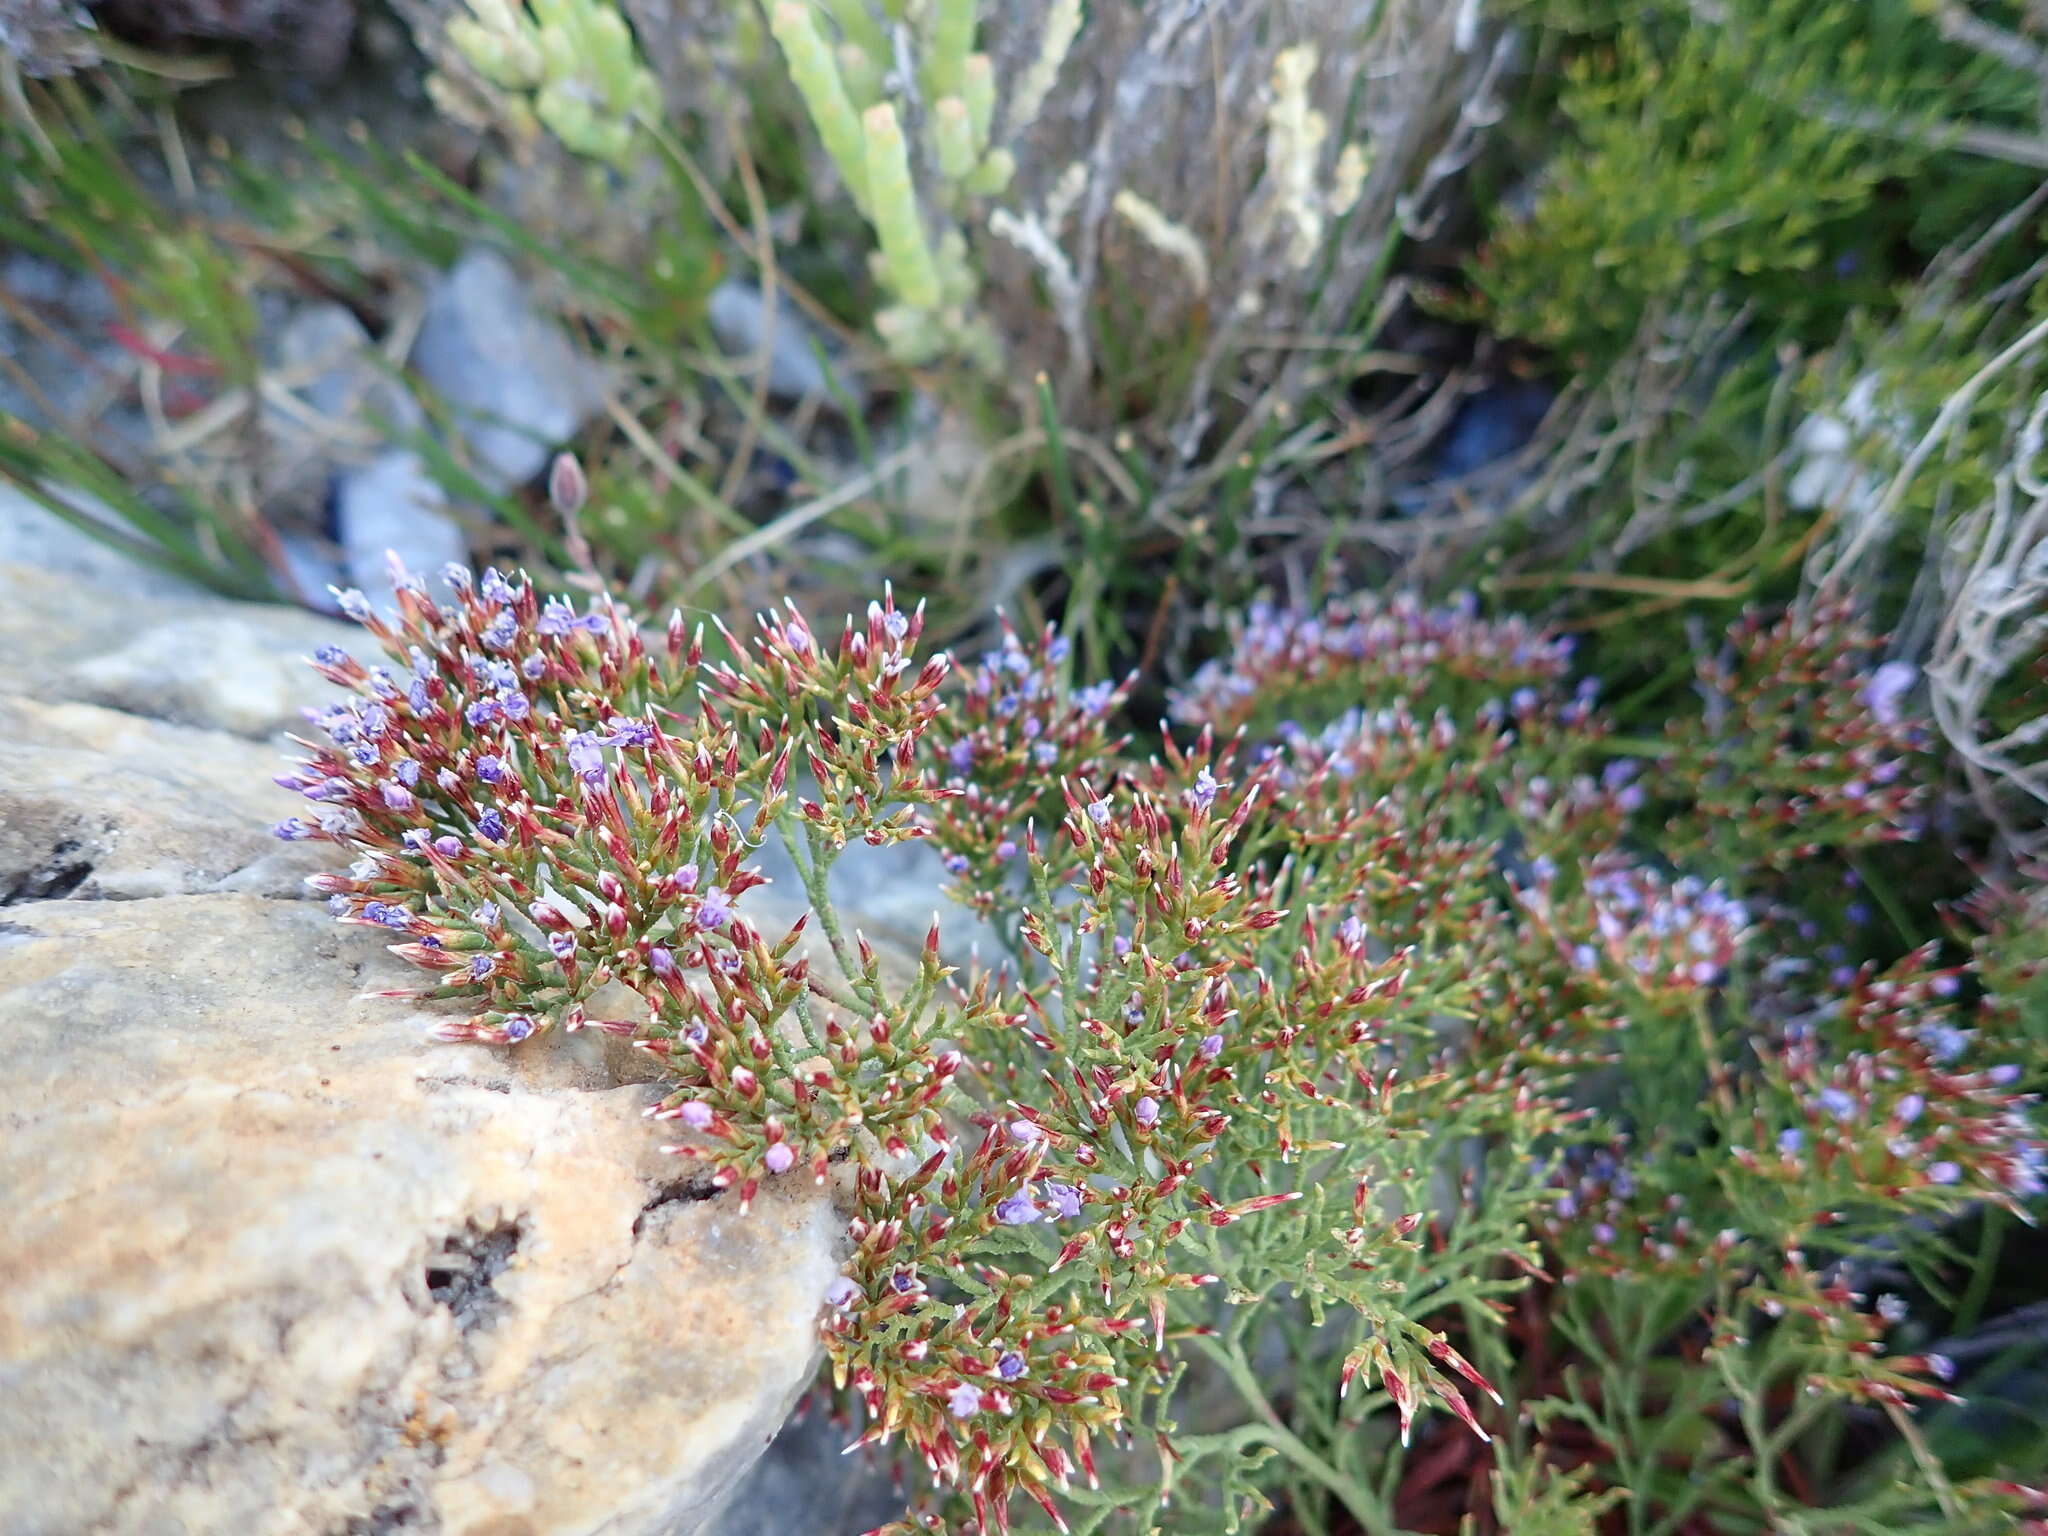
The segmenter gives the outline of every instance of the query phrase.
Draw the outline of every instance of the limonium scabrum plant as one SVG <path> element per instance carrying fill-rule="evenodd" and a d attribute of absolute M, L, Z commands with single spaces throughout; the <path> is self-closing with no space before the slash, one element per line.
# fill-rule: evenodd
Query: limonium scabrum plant
<path fill-rule="evenodd" d="M 770 1179 L 839 1180 L 849 1254 L 819 1313 L 829 1378 L 854 1440 L 911 1451 L 921 1490 L 899 1530 L 1250 1530 L 1278 1503 L 1305 1530 L 1723 1531 L 1788 1519 L 1814 1495 L 1778 1468 L 1803 1433 L 1858 1402 L 1900 1415 L 1953 1397 L 1946 1361 L 1891 1344 L 1906 1311 L 1860 1279 L 1968 1209 L 2027 1206 L 2043 1171 L 2024 1064 L 2003 1053 L 1984 979 L 1931 949 L 1860 964 L 1812 904 L 1814 859 L 1914 835 L 1921 809 L 1910 676 L 1878 667 L 1844 609 L 1743 628 L 1701 671 L 1711 706 L 1654 762 L 1627 757 L 1564 641 L 1524 622 L 1403 597 L 1247 615 L 1139 750 L 1125 727 L 1129 681 L 1081 678 L 1060 635 L 1009 630 L 970 665 L 920 653 L 923 615 L 888 596 L 824 632 L 787 606 L 743 636 L 670 622 L 650 633 L 614 601 L 543 598 L 524 577 L 448 570 L 442 598 L 402 574 L 390 614 L 343 593 L 383 659 L 323 651 L 314 664 L 351 696 L 314 717 L 324 737 L 280 780 L 310 802 L 278 835 L 336 843 L 346 867 L 314 879 L 342 921 L 387 929 L 451 1042 L 515 1049 L 582 1028 L 619 1034 L 663 1066 L 651 1131 L 744 1209 Z M 964 960 L 932 929 L 910 964 L 889 966 L 833 907 L 827 875 L 849 846 L 930 842 L 947 892 L 994 940 Z M 1951 1481 L 1935 1463 L 1842 1506 L 1846 1530 L 1880 1519 L 2002 1530 L 2034 1497 L 2013 1483 Z M 753 916 L 766 839 L 792 859 L 809 910 L 790 927 Z M 1744 776 L 1779 797 L 1742 812 L 1728 786 Z"/>

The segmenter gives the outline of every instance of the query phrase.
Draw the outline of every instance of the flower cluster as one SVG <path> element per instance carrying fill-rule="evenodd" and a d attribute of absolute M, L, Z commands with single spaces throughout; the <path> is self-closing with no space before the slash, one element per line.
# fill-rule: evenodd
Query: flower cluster
<path fill-rule="evenodd" d="M 1667 828 L 1675 854 L 1705 853 L 1733 868 L 1789 868 L 1825 850 L 1917 837 L 1925 787 L 1912 768 L 1928 737 L 1906 708 L 1917 674 L 1904 662 L 1871 663 L 1874 644 L 1856 625 L 1845 603 L 1830 600 L 1809 613 L 1791 612 L 1771 623 L 1754 614 L 1737 626 L 1724 653 L 1703 660 L 1696 681 L 1707 703 L 1706 728 L 1674 722 L 1658 777 L 1661 794 L 1692 809 Z"/>
<path fill-rule="evenodd" d="M 757 644 L 733 643 L 735 661 L 711 666 L 677 617 L 657 648 L 609 602 L 585 612 L 499 573 L 449 569 L 442 577 L 456 595 L 445 607 L 401 571 L 395 617 L 380 617 L 353 591 L 339 599 L 383 647 L 388 666 L 325 649 L 314 665 L 355 697 L 313 715 L 327 740 L 279 780 L 315 806 L 277 827 L 279 837 L 338 841 L 354 856 L 347 873 L 314 877 L 342 920 L 390 930 L 395 953 L 434 976 L 420 998 L 462 1000 L 472 1011 L 439 1027 L 441 1038 L 514 1046 L 552 1030 L 606 1029 L 664 1062 L 676 1086 L 654 1113 L 691 1133 L 670 1150 L 707 1160 L 720 1185 L 738 1183 L 744 1204 L 761 1178 L 805 1165 L 818 1179 L 855 1126 L 887 1147 L 910 1146 L 931 1132 L 958 1057 L 932 1048 L 914 1021 L 886 1019 L 846 987 L 820 992 L 800 940 L 803 920 L 774 935 L 749 920 L 745 896 L 764 882 L 748 853 L 777 824 L 806 826 L 819 840 L 903 836 L 902 812 L 876 814 L 882 792 L 917 801 L 942 793 L 907 765 L 945 669 L 906 662 L 919 620 L 883 602 L 827 652 L 794 620 L 764 620 Z M 598 990 L 617 981 L 637 998 L 637 1017 L 591 1018 Z M 800 749 L 818 784 L 817 797 L 790 800 L 790 759 Z M 940 978 L 935 950 L 920 961 L 927 993 Z"/>
<path fill-rule="evenodd" d="M 1571 656 L 1569 640 L 1548 635 L 1522 620 L 1493 621 L 1480 617 L 1477 601 L 1467 593 L 1446 606 L 1431 607 L 1411 593 L 1386 597 L 1366 596 L 1332 602 L 1315 615 L 1257 605 L 1231 627 L 1225 656 L 1204 664 L 1173 702 L 1175 720 L 1230 731 L 1240 726 L 1270 726 L 1296 712 L 1311 712 L 1318 703 L 1377 705 L 1427 696 L 1467 706 L 1535 689 L 1563 677 Z"/>
<path fill-rule="evenodd" d="M 1859 672 L 1837 617 L 1738 628 L 1732 667 L 1709 678 L 1711 732 L 1682 735 L 1654 771 L 1620 755 L 1593 682 L 1567 678 L 1568 647 L 1525 623 L 1400 599 L 1334 605 L 1317 619 L 1258 613 L 1174 707 L 1194 729 L 1132 754 L 1116 722 L 1130 686 L 1075 685 L 1063 641 L 1009 630 L 972 668 L 915 656 L 924 618 L 886 596 L 827 643 L 792 606 L 711 657 L 677 617 L 652 645 L 614 604 L 541 600 L 523 579 L 449 571 L 450 603 L 403 578 L 393 619 L 344 593 L 386 660 L 323 652 L 314 663 L 353 697 L 314 716 L 326 738 L 280 780 L 310 803 L 278 833 L 345 847 L 348 871 L 315 878 L 343 921 L 379 927 L 432 982 L 416 996 L 459 1004 L 440 1037 L 505 1047 L 588 1026 L 624 1035 L 664 1069 L 650 1118 L 744 1207 L 763 1180 L 848 1164 L 849 1254 L 820 1315 L 830 1371 L 868 1445 L 913 1449 L 927 1492 L 905 1530 L 1004 1532 L 1017 1510 L 1129 1509 L 1129 1448 L 1157 1447 L 1159 1498 L 1230 1521 L 1272 1497 L 1376 1505 L 1342 1469 L 1362 1455 L 1444 1457 L 1516 1454 L 1492 1434 L 1514 1422 L 1589 1469 L 1670 1454 L 1606 1408 L 1649 1377 L 1718 1487 L 1760 1490 L 1741 1518 L 1769 1524 L 1768 1482 L 1714 1467 L 1768 1455 L 1780 1402 L 1943 1403 L 1940 1361 L 1885 1351 L 1890 1310 L 1857 1292 L 1847 1266 L 1989 1202 L 2018 1210 L 2041 1194 L 2045 1163 L 2021 1051 L 2039 963 L 2026 920 L 1996 919 L 2015 965 L 1942 966 L 1931 951 L 1859 969 L 1800 925 L 1825 853 L 1903 836 L 1917 800 L 1899 670 Z M 888 964 L 833 911 L 827 876 L 842 847 L 925 837 L 939 846 L 957 897 L 996 927 L 1007 954 L 949 968 L 936 924 L 913 956 Z M 754 851 L 769 837 L 785 845 L 810 910 L 768 920 Z M 1245 1400 L 1245 1425 L 1221 1435 L 1182 1429 L 1194 1370 Z M 1264 1387 L 1261 1339 L 1290 1339 L 1288 1409 Z M 1553 1376 L 1533 1381 L 1510 1341 L 1539 1324 Z M 1656 860 L 1638 844 L 1652 806 L 1672 816 Z M 1516 1379 L 1529 1419 L 1498 1413 L 1502 1372 Z M 592 1017 L 613 983 L 636 1000 L 626 1017 Z M 1982 1508 L 2009 1511 L 2021 1495 L 1977 1489 Z M 1741 775 L 1766 810 L 1735 814 Z"/>

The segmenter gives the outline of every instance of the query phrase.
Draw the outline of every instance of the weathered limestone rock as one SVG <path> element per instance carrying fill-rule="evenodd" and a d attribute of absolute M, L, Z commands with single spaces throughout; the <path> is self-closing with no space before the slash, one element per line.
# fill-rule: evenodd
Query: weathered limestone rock
<path fill-rule="evenodd" d="M 840 1225 L 827 1194 L 804 1180 L 772 1183 L 743 1218 L 730 1198 L 703 1199 L 640 1116 L 650 1090 L 613 1082 L 602 1061 L 544 1039 L 516 1052 L 430 1046 L 416 1010 L 350 994 L 397 976 L 374 937 L 337 928 L 316 905 L 229 895 L 14 905 L 0 926 L 0 1018 L 11 1066 L 0 1086 L 0 1188 L 8 1189 L 9 1241 L 0 1251 L 0 1532 L 343 1532 L 398 1529 L 499 1536 L 695 1531 L 769 1438 L 813 1371 L 818 1304 L 833 1273 Z"/>
<path fill-rule="evenodd" d="M 427 1011 L 365 994 L 416 982 L 373 933 L 337 926 L 300 886 L 335 850 L 272 840 L 266 828 L 299 803 L 268 780 L 280 766 L 271 734 L 330 692 L 297 658 L 357 632 L 298 612 L 228 603 L 128 569 L 41 512 L 0 495 L 0 1047 L 0 1526 L 0 1536 L 272 1536 L 690 1536 L 703 1528 L 813 1378 L 818 1313 L 844 1234 L 830 1193 L 799 1177 L 770 1182 L 745 1217 L 658 1150 L 645 1057 L 597 1031 L 503 1050 L 429 1044 Z"/>

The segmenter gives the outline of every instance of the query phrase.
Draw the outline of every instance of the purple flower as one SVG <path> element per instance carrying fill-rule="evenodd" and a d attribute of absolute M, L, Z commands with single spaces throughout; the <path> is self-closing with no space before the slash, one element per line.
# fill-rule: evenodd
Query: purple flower
<path fill-rule="evenodd" d="M 493 649 L 502 651 L 510 648 L 518 639 L 518 619 L 510 609 L 499 609 L 480 633 L 481 642 Z"/>
<path fill-rule="evenodd" d="M 1114 685 L 1106 682 L 1098 682 L 1082 689 L 1074 695 L 1075 708 L 1085 717 L 1092 718 L 1105 714 L 1109 709 L 1115 693 Z"/>
<path fill-rule="evenodd" d="M 1907 1315 L 1908 1309 L 1904 1299 L 1894 1294 L 1887 1293 L 1877 1296 L 1875 1303 L 1875 1309 L 1879 1317 L 1888 1324 L 1895 1325 L 1903 1321 Z"/>
<path fill-rule="evenodd" d="M 1024 1375 L 1027 1367 L 1024 1357 L 1016 1351 L 1007 1351 L 999 1357 L 995 1369 L 999 1378 L 1005 1381 L 1013 1381 Z"/>
<path fill-rule="evenodd" d="M 380 783 L 380 795 L 386 807 L 396 812 L 406 812 L 412 810 L 416 803 L 415 798 L 405 786 L 394 780 L 388 780 Z"/>
<path fill-rule="evenodd" d="M 333 645 L 323 645 L 314 652 L 314 660 L 321 665 L 332 668 L 346 667 L 352 659 L 349 653 L 341 647 Z"/>
<path fill-rule="evenodd" d="M 1911 1124 L 1919 1119 L 1925 1108 L 1925 1099 L 1920 1093 L 1909 1093 L 1903 1097 L 1895 1107 L 1894 1116 L 1902 1124 Z"/>
<path fill-rule="evenodd" d="M 1777 1147 L 1780 1153 L 1787 1156 L 1795 1155 L 1803 1147 L 1804 1134 L 1799 1128 L 1793 1127 L 1782 1131 L 1777 1138 Z"/>
<path fill-rule="evenodd" d="M 1991 1068 L 1988 1075 L 1991 1082 L 1998 1086 L 2008 1086 L 2020 1079 L 2022 1068 L 2016 1064 L 2001 1064 Z"/>
<path fill-rule="evenodd" d="M 472 702 L 465 708 L 464 715 L 466 722 L 473 727 L 481 727 L 500 717 L 501 707 L 498 701 L 492 698 L 481 698 Z"/>
<path fill-rule="evenodd" d="M 1111 808 L 1107 800 L 1098 798 L 1087 805 L 1086 812 L 1090 820 L 1099 827 L 1106 826 L 1110 819 Z"/>
<path fill-rule="evenodd" d="M 944 855 L 942 862 L 947 872 L 956 876 L 967 874 L 971 866 L 971 861 L 963 854 L 956 852 Z"/>
<path fill-rule="evenodd" d="M 494 754 L 485 754 L 478 758 L 475 765 L 476 776 L 484 783 L 494 785 L 504 782 L 508 775 L 508 768 L 504 759 Z"/>
<path fill-rule="evenodd" d="M 1082 1208 L 1081 1192 L 1076 1186 L 1054 1181 L 1046 1181 L 1040 1185 L 1039 1194 L 1055 1219 L 1070 1220 L 1078 1217 Z"/>
<path fill-rule="evenodd" d="M 1220 1033 L 1212 1033 L 1201 1040 L 1198 1047 L 1198 1054 L 1201 1059 L 1212 1061 L 1219 1057 L 1225 1046 L 1224 1036 Z"/>
<path fill-rule="evenodd" d="M 825 1301 L 836 1310 L 848 1310 L 862 1295 L 860 1287 L 849 1277 L 841 1275 L 835 1277 L 826 1290 Z"/>
<path fill-rule="evenodd" d="M 464 851 L 464 845 L 459 838 L 452 835 L 445 835 L 434 840 L 433 848 L 444 857 L 451 859 L 461 856 Z"/>
<path fill-rule="evenodd" d="M 536 624 L 536 631 L 543 636 L 556 637 L 567 635 L 575 624 L 577 616 L 572 603 L 562 597 L 552 597 L 546 600 Z"/>
<path fill-rule="evenodd" d="M 781 1174 L 787 1172 L 794 1163 L 796 1155 L 786 1142 L 776 1142 L 769 1146 L 764 1155 L 764 1165 L 770 1174 Z"/>
<path fill-rule="evenodd" d="M 448 562 L 440 568 L 439 577 L 449 588 L 458 593 L 468 590 L 473 584 L 473 575 L 467 567 L 455 562 Z"/>
<path fill-rule="evenodd" d="M 1882 664 L 1870 676 L 1863 688 L 1862 703 L 1881 724 L 1894 725 L 1900 721 L 1900 704 L 1904 697 L 1913 687 L 1918 677 L 1917 668 L 1910 663 L 1894 660 Z"/>
<path fill-rule="evenodd" d="M 1931 1353 L 1924 1357 L 1928 1368 L 1938 1381 L 1948 1382 L 1954 1379 L 1956 1369 L 1953 1360 L 1944 1354 Z"/>
<path fill-rule="evenodd" d="M 716 929 L 723 926 L 733 916 L 733 909 L 720 887 L 713 886 L 707 889 L 693 918 L 694 925 L 701 929 Z"/>
<path fill-rule="evenodd" d="M 587 784 L 597 784 L 605 778 L 605 763 L 598 738 L 591 732 L 579 732 L 570 738 L 567 749 L 569 764 L 578 777 Z"/>
<path fill-rule="evenodd" d="M 299 817 L 290 817 L 272 827 L 272 835 L 280 840 L 291 841 L 307 840 L 315 836 L 315 830 Z"/>
<path fill-rule="evenodd" d="M 693 1129 L 701 1131 L 709 1128 L 712 1123 L 714 1116 L 710 1106 L 700 1101 L 692 1100 L 680 1106 L 678 1114 L 683 1123 Z"/>
<path fill-rule="evenodd" d="M 518 1043 L 530 1037 L 535 1032 L 535 1026 L 531 1018 L 521 1015 L 509 1019 L 503 1027 L 509 1043 Z"/>
<path fill-rule="evenodd" d="M 967 738 L 961 738 L 953 743 L 947 753 L 949 764 L 956 773 L 965 774 L 972 766 L 974 755 L 973 742 Z"/>
<path fill-rule="evenodd" d="M 1036 1223 L 1042 1216 L 1038 1208 L 1028 1195 L 1020 1192 L 999 1202 L 995 1208 L 995 1215 L 998 1222 L 1004 1225 L 1015 1226 Z"/>
<path fill-rule="evenodd" d="M 488 979 L 495 967 L 495 956 L 488 954 L 479 954 L 472 957 L 469 966 L 470 979 L 478 981 Z"/>
<path fill-rule="evenodd" d="M 650 723 L 641 720 L 614 717 L 606 723 L 610 733 L 605 739 L 606 745 L 644 749 L 651 746 L 654 740 L 654 728 Z"/>
<path fill-rule="evenodd" d="M 1943 1160 L 1933 1163 L 1927 1169 L 1928 1178 L 1933 1183 L 1939 1185 L 1953 1185 L 1959 1182 L 1962 1176 L 1962 1170 L 1956 1162 Z"/>
<path fill-rule="evenodd" d="M 955 1418 L 964 1419 L 972 1417 L 982 1410 L 982 1394 L 974 1385 L 963 1382 L 952 1391 L 948 1398 L 948 1408 Z"/>
<path fill-rule="evenodd" d="M 1036 743 L 1032 750 L 1033 761 L 1039 768 L 1049 768 L 1057 761 L 1059 754 L 1057 746 L 1050 741 Z"/>
<path fill-rule="evenodd" d="M 1612 1225 L 1605 1222 L 1595 1223 L 1592 1229 L 1592 1235 L 1595 1241 L 1603 1245 L 1610 1245 L 1616 1240 L 1617 1234 L 1616 1230 Z"/>
<path fill-rule="evenodd" d="M 1018 846 L 1013 840 L 1005 838 L 996 845 L 995 856 L 1000 860 L 1007 861 L 1014 858 L 1018 851 Z"/>
<path fill-rule="evenodd" d="M 574 957 L 576 950 L 576 940 L 572 934 L 564 932 L 553 932 L 548 937 L 548 947 L 558 961 L 566 962 Z"/>
<path fill-rule="evenodd" d="M 892 641 L 901 642 L 908 633 L 910 625 L 908 616 L 897 610 L 892 609 L 884 612 L 881 616 L 882 630 Z"/>
<path fill-rule="evenodd" d="M 496 903 L 487 900 L 478 906 L 473 915 L 473 920 L 480 928 L 487 929 L 496 928 L 500 919 L 500 911 Z"/>
<path fill-rule="evenodd" d="M 912 1271 L 900 1269 L 891 1274 L 890 1285 L 897 1294 L 910 1294 L 919 1288 L 919 1283 Z"/>
<path fill-rule="evenodd" d="M 1213 805 L 1221 786 L 1205 766 L 1199 772 L 1194 784 L 1187 793 L 1189 804 L 1196 809 L 1207 811 Z"/>
<path fill-rule="evenodd" d="M 673 977 L 677 969 L 671 952 L 664 947 L 656 946 L 649 950 L 648 959 L 649 965 L 654 974 L 663 978 Z"/>
<path fill-rule="evenodd" d="M 341 589 L 330 587 L 340 609 L 345 616 L 359 623 L 367 622 L 372 616 L 372 606 L 364 593 L 357 588 Z"/>
<path fill-rule="evenodd" d="M 525 694 L 515 689 L 500 692 L 497 699 L 503 717 L 509 721 L 525 721 L 531 715 L 531 705 Z"/>
<path fill-rule="evenodd" d="M 1160 1106 L 1156 1098 L 1147 1095 L 1139 1098 L 1134 1106 L 1134 1117 L 1138 1124 L 1147 1127 L 1155 1125 L 1159 1117 Z"/>
<path fill-rule="evenodd" d="M 1012 1142 L 1022 1145 L 1035 1143 L 1045 1140 L 1045 1131 L 1038 1125 L 1029 1119 L 1020 1119 L 1010 1123 L 1007 1128 L 1007 1135 Z"/>
<path fill-rule="evenodd" d="M 480 594 L 484 601 L 496 605 L 509 604 L 517 598 L 517 592 L 495 568 L 484 570 L 479 587 Z"/>
<path fill-rule="evenodd" d="M 1856 1109 L 1856 1098 L 1845 1090 L 1832 1086 L 1821 1089 L 1817 1097 L 1818 1106 L 1839 1121 L 1847 1121 Z"/>
<path fill-rule="evenodd" d="M 521 662 L 519 671 L 523 679 L 529 683 L 538 681 L 545 675 L 548 665 L 547 659 L 542 655 L 536 653 L 528 656 Z"/>
<path fill-rule="evenodd" d="M 487 810 L 477 821 L 478 835 L 492 842 L 503 842 L 506 836 L 506 829 L 502 816 L 498 810 Z"/>

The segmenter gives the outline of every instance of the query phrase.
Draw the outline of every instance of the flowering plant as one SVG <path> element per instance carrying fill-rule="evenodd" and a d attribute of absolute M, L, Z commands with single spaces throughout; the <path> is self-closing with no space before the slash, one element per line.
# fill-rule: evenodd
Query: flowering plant
<path fill-rule="evenodd" d="M 1714 713 L 1648 767 L 1625 758 L 1566 642 L 1523 623 L 1396 598 L 1252 615 L 1175 699 L 1175 723 L 1141 756 L 1116 726 L 1128 687 L 1076 682 L 1061 638 L 1010 632 L 973 667 L 917 657 L 924 616 L 885 597 L 827 641 L 791 606 L 743 638 L 670 624 L 651 640 L 614 602 L 543 601 L 526 580 L 448 570 L 449 601 L 401 575 L 394 616 L 342 594 L 387 660 L 322 651 L 315 665 L 354 697 L 316 717 L 327 738 L 280 780 L 312 803 L 278 835 L 339 843 L 354 863 L 314 881 L 343 921 L 382 927 L 431 982 L 413 996 L 462 1002 L 441 1037 L 501 1047 L 591 1027 L 626 1037 L 667 1074 L 651 1115 L 743 1210 L 764 1180 L 849 1170 L 849 1260 L 821 1306 L 829 1373 L 868 1443 L 914 1447 L 928 1487 L 898 1530 L 1001 1531 L 1036 1507 L 1058 1527 L 1242 1531 L 1278 1501 L 1302 1530 L 1648 1531 L 2002 1529 L 2040 1497 L 2013 1483 L 1953 1480 L 1928 1456 L 1911 1476 L 1849 1491 L 1814 1525 L 1815 1482 L 1786 1468 L 1826 1416 L 1873 1404 L 1923 1453 L 1911 1407 L 1951 1400 L 1947 1361 L 1910 1346 L 1905 1302 L 1866 1294 L 1866 1274 L 1902 1271 L 1958 1212 L 2037 1197 L 2043 1169 L 2023 1064 L 2004 1059 L 1985 974 L 1922 950 L 1883 967 L 1829 956 L 1810 908 L 1814 856 L 1912 836 L 1918 807 L 1907 677 L 1876 669 L 1842 611 L 1747 627 L 1701 673 Z M 827 874 L 850 843 L 933 842 L 959 899 L 1002 941 L 1001 958 L 951 965 L 936 922 L 912 965 L 896 974 L 833 910 Z M 811 912 L 780 934 L 748 915 L 766 837 L 793 858 Z M 1689 866 L 1667 870 L 1643 846 L 1658 818 Z M 591 1016 L 611 982 L 637 998 L 631 1018 Z M 1745 814 L 1730 785 L 1765 785 Z"/>

